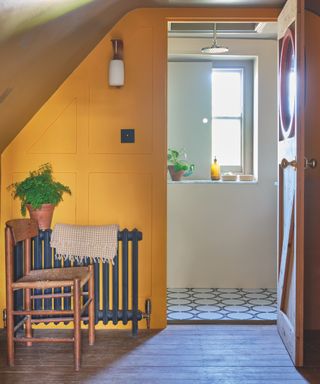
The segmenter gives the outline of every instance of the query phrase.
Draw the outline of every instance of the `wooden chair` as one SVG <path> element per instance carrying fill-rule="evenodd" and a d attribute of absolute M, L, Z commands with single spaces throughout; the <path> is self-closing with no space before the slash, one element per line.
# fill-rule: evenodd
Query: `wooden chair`
<path fill-rule="evenodd" d="M 6 295 L 7 317 L 7 348 L 8 364 L 14 367 L 14 342 L 20 342 L 25 343 L 29 346 L 36 342 L 43 342 L 74 343 L 74 364 L 76 372 L 80 369 L 81 346 L 81 320 L 88 320 L 89 332 L 89 345 L 93 345 L 95 340 L 94 325 L 94 289 L 93 266 L 35 270 L 31 270 L 31 239 L 38 235 L 38 225 L 33 219 L 18 219 L 7 222 L 5 231 L 6 247 Z M 32 323 L 48 323 L 53 321 L 57 322 L 64 321 L 74 321 L 74 338 L 51 338 L 47 337 L 39 338 L 32 337 Z M 73 310 L 34 310 L 32 304 L 33 299 L 50 299 L 73 297 Z M 14 282 L 14 245 L 23 240 L 24 260 L 24 276 Z M 33 294 L 33 289 L 40 289 L 59 288 L 70 287 L 71 293 L 49 293 L 38 295 Z M 14 294 L 15 290 L 24 290 L 24 308 L 20 310 L 14 309 Z M 25 329 L 25 337 L 17 337 L 15 332 L 24 325 Z M 14 316 L 23 316 L 22 320 L 14 326 Z M 88 299 L 82 307 L 81 303 L 81 297 L 88 294 Z M 83 293 L 83 287 L 88 282 L 88 293 Z M 88 318 L 81 317 L 88 306 Z M 53 318 L 53 315 L 59 316 Z"/>

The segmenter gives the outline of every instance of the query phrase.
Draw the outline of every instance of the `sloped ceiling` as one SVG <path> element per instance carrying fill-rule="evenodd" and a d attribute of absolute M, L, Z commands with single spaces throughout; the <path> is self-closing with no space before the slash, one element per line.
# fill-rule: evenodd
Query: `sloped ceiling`
<path fill-rule="evenodd" d="M 141 7 L 175 7 L 228 6 L 267 6 L 271 7 L 284 5 L 285 0 L 132 0 L 0 0 L 0 153 L 41 106 L 98 42 L 124 14 L 133 9 Z"/>

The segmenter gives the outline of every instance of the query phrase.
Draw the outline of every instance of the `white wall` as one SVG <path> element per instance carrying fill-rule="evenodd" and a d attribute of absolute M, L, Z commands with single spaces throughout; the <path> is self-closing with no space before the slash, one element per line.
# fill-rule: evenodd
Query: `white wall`
<path fill-rule="evenodd" d="M 168 287 L 239 287 L 248 288 L 276 286 L 276 188 L 274 184 L 277 178 L 277 106 L 276 102 L 277 82 L 276 78 L 277 68 L 277 45 L 275 41 L 261 40 L 228 40 L 221 42 L 229 46 L 231 55 L 249 55 L 258 57 L 258 133 L 256 137 L 258 149 L 258 184 L 253 184 L 173 183 L 168 183 Z M 198 53 L 201 47 L 211 42 L 206 39 L 169 39 L 169 54 L 178 53 L 191 54 Z M 168 126 L 169 131 L 175 127 Z"/>
<path fill-rule="evenodd" d="M 211 62 L 168 62 L 168 139 L 169 147 L 179 150 L 183 148 L 186 150 L 189 162 L 197 164 L 191 179 L 210 179 L 211 137 L 211 80 L 212 66 Z M 204 118 L 208 118 L 208 124 L 203 123 Z"/>

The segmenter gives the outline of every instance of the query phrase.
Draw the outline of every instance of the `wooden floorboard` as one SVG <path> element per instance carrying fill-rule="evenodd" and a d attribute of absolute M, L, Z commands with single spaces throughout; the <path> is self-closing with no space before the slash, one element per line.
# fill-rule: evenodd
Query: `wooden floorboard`
<path fill-rule="evenodd" d="M 140 331 L 138 337 L 132 337 L 129 331 L 96 331 L 96 345 L 89 347 L 87 343 L 87 336 L 84 331 L 82 347 L 82 368 L 77 374 L 73 370 L 73 345 L 38 344 L 31 347 L 16 345 L 16 364 L 14 368 L 8 368 L 6 364 L 5 341 L 5 332 L 0 332 L 0 384 L 23 383 L 43 383 L 48 384 L 59 383 L 122 383 L 139 384 L 143 383 L 162 384 L 198 383 L 202 384 L 227 384 L 320 383 L 320 370 L 316 368 L 305 369 L 299 372 L 294 367 L 278 335 L 275 325 L 219 325 L 169 325 L 164 331 Z M 70 336 L 70 331 L 60 330 L 42 330 L 36 332 L 40 336 Z"/>

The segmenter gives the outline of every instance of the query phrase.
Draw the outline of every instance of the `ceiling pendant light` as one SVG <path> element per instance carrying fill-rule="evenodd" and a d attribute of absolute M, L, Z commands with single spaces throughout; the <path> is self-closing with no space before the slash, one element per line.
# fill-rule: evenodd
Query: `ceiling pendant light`
<path fill-rule="evenodd" d="M 201 49 L 201 53 L 206 54 L 220 54 L 225 53 L 229 51 L 229 48 L 222 46 L 218 45 L 217 40 L 217 34 L 216 23 L 214 23 L 213 39 L 213 43 L 212 46 L 208 47 L 205 47 Z"/>

